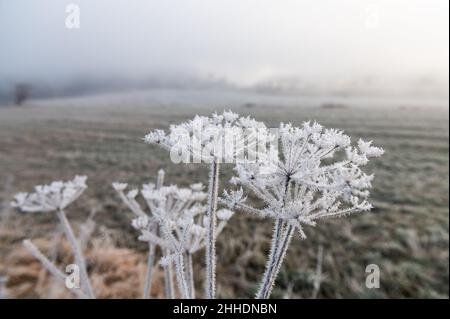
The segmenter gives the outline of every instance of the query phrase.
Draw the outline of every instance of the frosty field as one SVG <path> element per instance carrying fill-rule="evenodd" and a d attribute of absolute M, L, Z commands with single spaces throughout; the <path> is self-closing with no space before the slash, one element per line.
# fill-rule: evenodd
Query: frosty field
<path fill-rule="evenodd" d="M 111 187 L 113 181 L 126 181 L 136 186 L 152 180 L 160 168 L 165 169 L 167 182 L 185 186 L 195 181 L 207 182 L 207 170 L 199 168 L 201 164 L 173 164 L 162 150 L 143 143 L 142 139 L 149 130 L 157 128 L 165 129 L 172 123 L 178 123 L 197 114 L 207 114 L 225 109 L 222 105 L 215 107 L 178 102 L 170 103 L 137 97 L 133 102 L 92 98 L 35 102 L 19 108 L 0 108 L 0 275 L 9 278 L 5 286 L 10 297 L 36 297 L 69 296 L 56 286 L 50 277 L 41 271 L 39 265 L 23 251 L 21 240 L 27 237 L 34 238 L 44 251 L 51 251 L 57 221 L 52 214 L 22 215 L 10 207 L 9 203 L 16 192 L 30 190 L 35 185 L 61 179 L 70 179 L 76 174 L 87 175 L 89 187 L 75 205 L 68 208 L 67 213 L 72 222 L 82 223 L 94 208 L 97 228 L 88 247 L 88 267 L 100 297 L 140 297 L 144 273 L 146 245 L 138 241 L 129 221 L 129 213 Z M 325 126 L 342 129 L 354 139 L 361 137 L 382 146 L 386 151 L 382 161 L 373 161 L 367 171 L 377 173 L 371 197 L 375 207 L 373 211 L 338 220 L 329 220 L 313 229 L 306 228 L 307 240 L 295 236 L 272 297 L 310 298 L 313 290 L 312 276 L 315 269 L 318 246 L 323 246 L 323 280 L 318 298 L 448 298 L 449 262 L 449 120 L 447 108 L 403 104 L 396 102 L 386 105 L 367 108 L 357 105 L 293 105 L 295 99 L 285 103 L 238 103 L 237 98 L 230 101 L 230 109 L 243 115 L 250 115 L 275 127 L 281 120 L 298 125 L 307 120 L 316 120 Z M 218 297 L 242 298 L 252 297 L 264 265 L 272 228 L 270 221 L 262 221 L 238 212 L 221 235 L 217 249 Z M 366 267 L 369 263 L 380 266 L 380 289 L 366 289 Z M 67 257 L 64 243 L 57 248 L 56 260 L 63 264 Z M 231 166 L 223 165 L 222 187 L 231 174 Z M 162 283 L 154 286 L 153 296 L 162 296 Z M 195 259 L 195 270 L 203 269 L 203 259 Z M 202 278 L 198 278 L 197 291 L 201 291 Z"/>

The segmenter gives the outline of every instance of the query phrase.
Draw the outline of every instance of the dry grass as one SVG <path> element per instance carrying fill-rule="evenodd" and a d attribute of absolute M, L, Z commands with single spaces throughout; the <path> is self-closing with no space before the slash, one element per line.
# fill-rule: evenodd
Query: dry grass
<path fill-rule="evenodd" d="M 448 110 L 400 108 L 367 110 L 359 108 L 323 109 L 258 106 L 250 108 L 244 106 L 231 109 L 244 115 L 249 114 L 274 126 L 281 120 L 298 124 L 305 120 L 317 120 L 325 125 L 345 129 L 351 136 L 372 139 L 387 150 L 383 160 L 376 161 L 368 168 L 376 172 L 373 195 L 376 208 L 372 213 L 324 223 L 313 229 L 307 229 L 308 240 L 293 242 L 273 296 L 283 297 L 287 287 L 292 288 L 292 297 L 310 297 L 312 292 L 311 274 L 315 267 L 315 254 L 319 243 L 324 246 L 324 281 L 318 296 L 324 298 L 403 298 L 407 297 L 448 298 L 449 254 L 448 148 L 449 144 Z M 169 123 L 182 121 L 196 113 L 209 114 L 213 109 L 171 106 L 129 108 L 119 105 L 93 107 L 89 105 L 65 106 L 50 105 L 12 110 L 0 110 L 0 168 L 2 215 L 10 215 L 0 232 L 0 276 L 18 271 L 23 264 L 22 287 L 9 283 L 11 296 L 24 297 L 47 297 L 51 290 L 36 288 L 39 268 L 35 263 L 18 262 L 28 258 L 21 253 L 20 242 L 24 237 L 41 238 L 52 231 L 57 220 L 50 215 L 21 216 L 9 209 L 7 203 L 15 192 L 56 179 L 67 179 L 77 173 L 89 175 L 89 189 L 68 212 L 70 220 L 84 221 L 92 206 L 98 207 L 97 222 L 123 235 L 116 238 L 111 251 L 102 251 L 96 256 L 90 251 L 95 267 L 92 271 L 95 285 L 106 292 L 102 297 L 139 297 L 146 246 L 136 241 L 136 235 L 129 225 L 129 215 L 109 186 L 114 180 L 127 181 L 137 185 L 153 177 L 158 168 L 164 168 L 168 173 L 167 180 L 184 186 L 193 180 L 207 181 L 206 171 L 195 165 L 175 165 L 169 162 L 167 154 L 156 148 L 143 144 L 141 138 L 151 128 L 166 128 Z M 238 213 L 218 242 L 218 294 L 222 297 L 251 297 L 262 273 L 271 230 L 271 224 Z M 377 263 L 381 270 L 381 289 L 368 290 L 365 286 L 365 266 L 371 263 Z M 196 273 L 200 273 L 203 267 L 201 256 L 196 256 Z M 222 182 L 231 175 L 231 167 L 224 166 Z M 202 280 L 199 276 L 197 285 L 200 290 Z"/>
<path fill-rule="evenodd" d="M 146 265 L 144 256 L 132 249 L 114 247 L 112 243 L 104 237 L 97 237 L 92 240 L 90 246 L 86 251 L 88 269 L 95 293 L 98 298 L 141 298 Z M 70 298 L 75 296 L 69 290 L 65 288 L 64 283 L 57 281 L 42 268 L 38 261 L 33 258 L 25 248 L 19 246 L 8 254 L 0 266 L 8 280 L 7 287 L 8 297 L 13 298 Z M 55 243 L 52 239 L 42 238 L 33 241 L 47 256 L 52 256 L 63 271 L 65 266 L 73 262 L 69 244 L 65 240 Z M 163 298 L 163 277 L 160 271 L 156 270 L 154 283 L 151 294 L 153 298 Z"/>

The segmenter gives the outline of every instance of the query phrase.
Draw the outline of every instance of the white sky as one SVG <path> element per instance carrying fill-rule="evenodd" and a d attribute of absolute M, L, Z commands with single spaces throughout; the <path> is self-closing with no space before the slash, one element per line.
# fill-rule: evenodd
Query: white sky
<path fill-rule="evenodd" d="M 154 72 L 180 72 L 204 76 L 211 75 L 227 78 L 238 83 L 252 83 L 272 77 L 303 77 L 325 81 L 368 77 L 395 78 L 425 77 L 448 83 L 449 55 L 449 0 L 443 0 L 240 0 L 84 0 L 72 1 L 50 0 L 0 0 L 0 79 L 18 79 L 22 77 L 45 78 L 69 77 L 81 74 L 120 74 L 128 76 L 139 76 Z M 65 5 L 71 2 L 79 4 L 81 11 L 81 30 L 65 29 Z"/>

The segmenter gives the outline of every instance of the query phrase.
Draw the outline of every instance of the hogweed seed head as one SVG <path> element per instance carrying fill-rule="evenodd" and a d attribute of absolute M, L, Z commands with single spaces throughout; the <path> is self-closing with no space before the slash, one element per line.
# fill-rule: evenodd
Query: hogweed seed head
<path fill-rule="evenodd" d="M 206 234 L 206 228 L 208 224 L 208 219 L 206 213 L 208 208 L 206 204 L 207 194 L 203 190 L 205 186 L 201 183 L 196 183 L 191 185 L 187 188 L 180 188 L 175 185 L 156 187 L 153 183 L 144 184 L 141 189 L 133 189 L 127 192 L 128 184 L 115 182 L 112 186 L 119 194 L 124 202 L 136 216 L 131 222 L 133 228 L 140 231 L 139 240 L 150 242 L 164 248 L 169 248 L 172 254 L 186 252 L 193 253 L 202 249 L 205 247 Z M 217 211 L 219 221 L 219 229 L 222 230 L 234 213 L 228 209 L 221 209 Z M 148 207 L 143 208 L 137 200 L 138 195 L 141 195 Z M 157 225 L 166 230 L 162 235 L 151 225 Z M 171 260 L 171 257 L 164 260 Z"/>
<path fill-rule="evenodd" d="M 295 127 L 290 124 L 281 124 L 279 129 L 280 147 L 278 158 L 274 161 L 272 155 L 265 160 L 254 163 L 237 163 L 235 169 L 236 175 L 232 178 L 231 182 L 237 185 L 242 185 L 257 196 L 266 206 L 262 209 L 257 209 L 245 204 L 245 199 L 242 189 L 234 191 L 225 191 L 221 200 L 231 209 L 239 209 L 256 214 L 262 217 L 270 217 L 274 219 L 282 219 L 297 229 L 302 237 L 306 237 L 301 225 L 315 225 L 317 220 L 324 218 L 344 216 L 354 212 L 371 210 L 372 206 L 367 200 L 374 176 L 365 174 L 361 169 L 371 158 L 380 156 L 385 152 L 381 148 L 373 146 L 371 142 L 358 141 L 357 146 L 352 146 L 350 138 L 341 131 L 333 129 L 326 129 L 316 123 L 305 122 L 302 127 Z"/>
<path fill-rule="evenodd" d="M 214 161 L 220 163 L 236 163 L 237 161 L 250 160 L 257 157 L 265 148 L 267 144 L 274 138 L 268 131 L 264 123 L 255 120 L 249 117 L 242 117 L 237 114 L 230 111 L 224 111 L 223 114 L 214 113 L 209 117 L 196 115 L 192 120 L 176 125 L 171 125 L 168 133 L 161 130 L 155 130 L 146 135 L 144 139 L 146 143 L 159 145 L 169 151 L 173 162 L 178 163 L 182 162 L 187 163 L 191 162 L 198 163 L 204 162 L 209 163 Z"/>
<path fill-rule="evenodd" d="M 87 177 L 85 176 L 75 176 L 75 178 L 67 182 L 57 181 L 51 183 L 47 185 L 40 185 L 35 187 L 35 192 L 31 193 L 20 193 L 16 194 L 14 199 L 11 203 L 12 206 L 17 208 L 24 212 L 50 212 L 64 209 L 73 202 L 84 192 L 87 187 L 86 183 Z"/>

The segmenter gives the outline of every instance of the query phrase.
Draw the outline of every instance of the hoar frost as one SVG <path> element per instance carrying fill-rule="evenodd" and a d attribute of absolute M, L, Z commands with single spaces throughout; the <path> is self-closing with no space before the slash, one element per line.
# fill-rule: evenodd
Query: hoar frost
<path fill-rule="evenodd" d="M 292 237 L 294 231 L 298 232 L 301 238 L 306 238 L 303 225 L 315 226 L 318 220 L 331 217 L 338 217 L 357 212 L 370 210 L 372 206 L 367 200 L 373 176 L 363 172 L 362 168 L 373 157 L 377 157 L 383 154 L 383 149 L 373 146 L 371 142 L 358 141 L 357 146 L 352 146 L 350 138 L 341 131 L 333 129 L 324 129 L 320 124 L 307 122 L 301 127 L 295 127 L 290 124 L 281 124 L 279 128 L 280 151 L 276 159 L 272 158 L 254 163 L 237 163 L 235 169 L 236 175 L 230 181 L 249 190 L 263 203 L 264 208 L 256 208 L 246 203 L 243 189 L 225 191 L 221 200 L 231 209 L 238 209 L 262 217 L 273 218 L 275 222 L 272 244 L 263 280 L 256 298 L 268 298 Z"/>
<path fill-rule="evenodd" d="M 314 226 L 322 219 L 345 216 L 362 211 L 369 211 L 372 207 L 368 199 L 374 176 L 362 171 L 370 159 L 383 155 L 383 149 L 362 140 L 353 145 L 349 136 L 336 129 L 327 129 L 316 123 L 306 122 L 300 127 L 282 123 L 277 129 L 268 129 L 265 124 L 248 117 L 242 117 L 231 111 L 209 116 L 195 116 L 192 120 L 176 125 L 171 125 L 168 132 L 156 129 L 145 136 L 145 142 L 158 145 L 169 151 L 174 162 L 209 163 L 209 183 L 206 191 L 201 183 L 196 183 L 184 188 L 173 185 L 164 186 L 164 171 L 159 170 L 155 183 L 144 184 L 141 188 L 131 188 L 125 183 L 113 183 L 113 187 L 123 202 L 134 215 L 130 225 L 140 234 L 138 238 L 148 244 L 148 258 L 143 297 L 150 298 L 153 268 L 158 246 L 161 251 L 160 263 L 164 268 L 166 298 L 175 298 L 174 277 L 180 294 L 184 298 L 195 298 L 193 263 L 193 255 L 205 248 L 206 273 L 205 278 L 205 298 L 215 298 L 216 253 L 215 244 L 217 238 L 234 214 L 234 210 L 240 210 L 260 217 L 273 219 L 274 223 L 270 252 L 256 298 L 269 298 L 294 233 L 306 239 L 305 226 Z M 95 298 L 87 273 L 82 250 L 66 217 L 64 210 L 86 190 L 86 176 L 76 176 L 73 180 L 65 182 L 58 181 L 50 184 L 36 187 L 33 193 L 18 193 L 11 205 L 26 213 L 55 212 L 71 245 L 76 263 L 80 266 L 81 290 L 73 292 L 80 298 Z M 62 281 L 67 277 L 27 239 L 23 244 L 33 256 L 38 259 L 49 272 Z M 219 166 L 223 163 L 234 163 L 234 175 L 230 182 L 236 186 L 225 191 L 219 200 Z M 255 205 L 247 200 L 249 193 L 253 193 L 260 202 Z M 218 209 L 218 202 L 226 205 L 227 209 Z"/>

